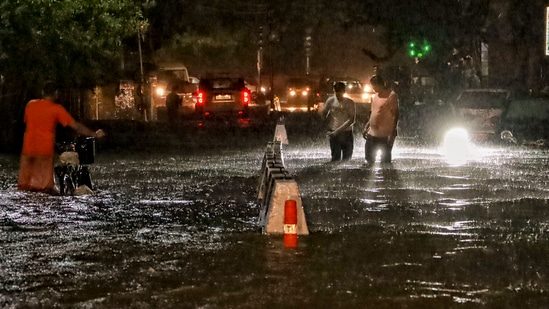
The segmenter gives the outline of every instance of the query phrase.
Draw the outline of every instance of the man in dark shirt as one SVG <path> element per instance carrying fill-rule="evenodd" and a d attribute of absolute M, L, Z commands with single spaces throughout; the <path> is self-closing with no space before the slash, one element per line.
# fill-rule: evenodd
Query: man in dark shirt
<path fill-rule="evenodd" d="M 166 104 L 168 119 L 170 123 L 175 123 L 179 114 L 179 108 L 181 107 L 182 103 L 182 99 L 177 93 L 179 86 L 175 85 L 171 87 L 171 91 L 166 97 Z"/>

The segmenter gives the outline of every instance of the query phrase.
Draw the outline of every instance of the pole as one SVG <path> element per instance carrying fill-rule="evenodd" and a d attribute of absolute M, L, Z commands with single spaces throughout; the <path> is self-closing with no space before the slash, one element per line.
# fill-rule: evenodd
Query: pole
<path fill-rule="evenodd" d="M 141 30 L 140 32 L 141 27 L 138 27 L 138 50 L 139 54 L 140 70 L 141 83 L 143 84 L 144 82 L 144 77 L 143 60 L 142 54 L 141 39 Z"/>

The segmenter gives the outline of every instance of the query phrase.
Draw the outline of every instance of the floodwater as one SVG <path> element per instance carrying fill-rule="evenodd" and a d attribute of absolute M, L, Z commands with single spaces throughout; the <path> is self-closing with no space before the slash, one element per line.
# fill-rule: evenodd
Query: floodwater
<path fill-rule="evenodd" d="M 289 145 L 283 147 L 285 165 L 299 185 L 310 235 L 299 237 L 298 248 L 284 248 L 281 235 L 262 235 L 258 220 L 257 188 L 264 148 L 241 151 L 229 148 L 185 154 L 140 152 L 119 154 L 114 152 L 99 153 L 90 169 L 98 190 L 94 196 L 58 197 L 16 191 L 18 157 L 0 155 L 0 308 L 381 308 L 544 308 L 549 302 L 549 191 L 548 150 L 497 147 L 479 149 L 457 164 L 448 161 L 439 147 L 418 146 L 404 138 L 396 142 L 393 165 L 362 168 L 363 142 L 357 139 L 353 161 L 342 164 L 326 164 L 330 155 L 327 144 Z"/>

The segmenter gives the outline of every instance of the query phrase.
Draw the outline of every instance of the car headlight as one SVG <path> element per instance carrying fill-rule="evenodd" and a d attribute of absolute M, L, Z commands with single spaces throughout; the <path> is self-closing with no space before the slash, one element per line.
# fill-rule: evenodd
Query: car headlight
<path fill-rule="evenodd" d="M 445 133 L 442 146 L 443 155 L 445 156 L 447 161 L 451 164 L 455 165 L 459 165 L 465 163 L 471 154 L 471 146 L 468 132 L 463 128 L 453 128 Z"/>
<path fill-rule="evenodd" d="M 159 88 L 156 88 L 156 94 L 159 96 L 163 96 L 165 93 L 165 89 L 161 87 L 157 87 Z"/>

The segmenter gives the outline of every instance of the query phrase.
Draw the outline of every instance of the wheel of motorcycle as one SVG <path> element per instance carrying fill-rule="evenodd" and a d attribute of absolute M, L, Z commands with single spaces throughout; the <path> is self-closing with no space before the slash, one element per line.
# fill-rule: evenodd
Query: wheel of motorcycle
<path fill-rule="evenodd" d="M 77 174 L 78 176 L 78 186 L 85 185 L 92 190 L 94 189 L 90 174 L 89 173 L 89 168 L 88 170 L 87 166 L 80 166 Z"/>
<path fill-rule="evenodd" d="M 75 186 L 73 181 L 69 174 L 65 174 L 62 179 L 61 184 L 62 182 L 62 186 L 60 187 L 60 191 L 62 195 L 64 195 L 69 196 L 74 194 Z"/>

